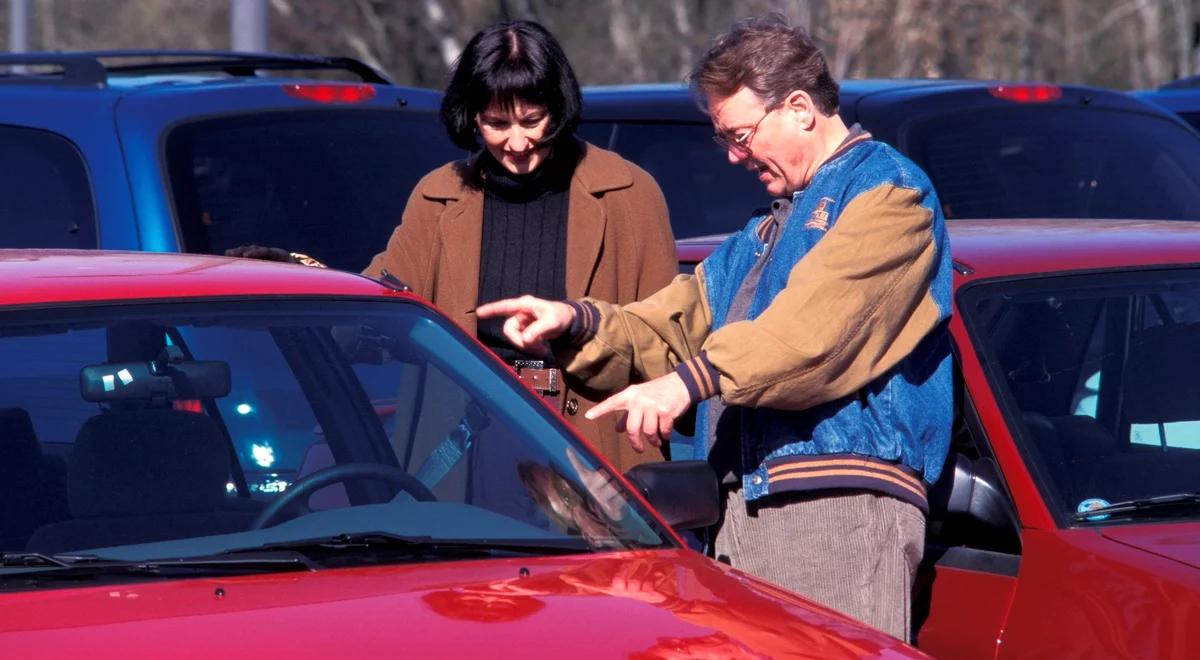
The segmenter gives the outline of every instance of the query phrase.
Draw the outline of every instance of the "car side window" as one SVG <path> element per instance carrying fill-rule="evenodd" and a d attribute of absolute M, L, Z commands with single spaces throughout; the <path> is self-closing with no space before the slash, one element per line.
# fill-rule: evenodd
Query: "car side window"
<path fill-rule="evenodd" d="M 1200 449 L 1200 419 L 1190 420 L 1161 420 L 1153 422 L 1135 422 L 1130 424 L 1130 444 L 1160 447 L 1164 452 L 1173 449 Z M 1199 323 L 1200 319 L 1200 306 L 1193 295 L 1182 294 L 1177 291 L 1164 291 L 1151 296 L 1141 305 L 1143 320 L 1140 330 Z"/>
<path fill-rule="evenodd" d="M 97 247 L 96 215 L 87 169 L 79 150 L 66 138 L 48 131 L 0 125 L 0 214 L 0 248 L 44 248 L 93 249 Z"/>

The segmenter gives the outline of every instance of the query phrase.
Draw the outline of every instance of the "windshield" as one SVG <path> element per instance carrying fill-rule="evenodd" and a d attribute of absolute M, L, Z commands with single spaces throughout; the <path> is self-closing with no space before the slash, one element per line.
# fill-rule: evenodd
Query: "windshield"
<path fill-rule="evenodd" d="M 1200 269 L 1061 276 L 976 285 L 964 290 L 960 303 L 974 342 L 985 361 L 991 383 L 1005 407 L 1009 423 L 1052 508 L 1065 518 L 1108 504 L 1200 490 L 1200 382 L 1194 368 L 1200 361 Z M 1136 517 L 1196 517 L 1197 507 L 1158 507 L 1137 513 Z"/>
<path fill-rule="evenodd" d="M 366 267 L 372 256 L 384 249 L 393 230 L 399 223 L 410 193 L 422 176 L 445 163 L 466 156 L 450 142 L 435 114 L 377 110 L 346 110 L 338 111 L 296 111 L 223 117 L 185 124 L 170 131 L 165 147 L 172 197 L 187 252 L 223 254 L 227 248 L 251 244 L 279 247 L 313 256 L 333 267 L 356 272 Z"/>
<path fill-rule="evenodd" d="M 122 560 L 196 556 L 334 537 L 401 537 L 427 544 L 442 541 L 561 552 L 659 547 L 670 538 L 551 412 L 449 323 L 412 302 L 269 301 L 103 307 L 8 314 L 0 329 L 0 491 L 0 548 L 4 553 L 83 554 Z"/>
<path fill-rule="evenodd" d="M 947 218 L 1085 218 L 1200 219 L 1200 142 L 1194 133 L 1173 122 L 1148 115 L 1091 108 L 1033 107 L 1001 108 L 949 114 L 915 122 L 904 136 L 902 148 L 927 172 L 935 186 Z"/>

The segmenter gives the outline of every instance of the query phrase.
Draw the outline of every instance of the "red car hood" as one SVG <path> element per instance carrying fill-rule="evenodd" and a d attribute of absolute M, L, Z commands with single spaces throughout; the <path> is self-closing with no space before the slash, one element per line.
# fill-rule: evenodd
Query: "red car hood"
<path fill-rule="evenodd" d="M 1119 543 L 1183 563 L 1194 568 L 1200 568 L 1200 523 L 1182 523 L 1175 524 L 1133 525 L 1122 527 L 1108 527 L 1103 529 L 1102 536 Z"/>
<path fill-rule="evenodd" d="M 195 579 L 0 594 L 0 643 L 6 657 L 66 656 L 77 653 L 130 656 L 277 657 L 368 657 L 375 655 L 417 657 L 696 657 L 915 657 L 921 654 L 888 636 L 686 550 L 518 560 L 469 561 L 275 574 L 224 579 Z"/>

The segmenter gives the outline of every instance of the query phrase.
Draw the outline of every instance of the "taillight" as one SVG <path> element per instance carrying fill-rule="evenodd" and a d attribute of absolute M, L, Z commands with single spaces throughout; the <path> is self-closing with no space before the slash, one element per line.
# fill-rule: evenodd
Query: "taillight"
<path fill-rule="evenodd" d="M 283 86 L 284 92 L 293 97 L 318 103 L 337 104 L 357 103 L 369 100 L 376 96 L 376 90 L 373 85 L 365 84 L 289 84 Z"/>
<path fill-rule="evenodd" d="M 996 98 L 1018 103 L 1040 103 L 1053 101 L 1062 97 L 1062 89 L 1054 85 L 1014 85 L 1012 86 L 998 86 L 989 88 L 989 93 Z"/>

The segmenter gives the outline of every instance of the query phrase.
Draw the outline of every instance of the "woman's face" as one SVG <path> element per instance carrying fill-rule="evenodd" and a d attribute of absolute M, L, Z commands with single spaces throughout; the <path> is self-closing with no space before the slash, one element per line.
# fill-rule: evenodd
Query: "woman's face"
<path fill-rule="evenodd" d="M 510 110 L 494 104 L 476 115 L 476 121 L 483 144 L 494 158 L 511 173 L 520 175 L 534 172 L 545 160 L 551 147 L 540 143 L 550 123 L 549 111 L 543 106 L 527 104 L 518 99 Z"/>

